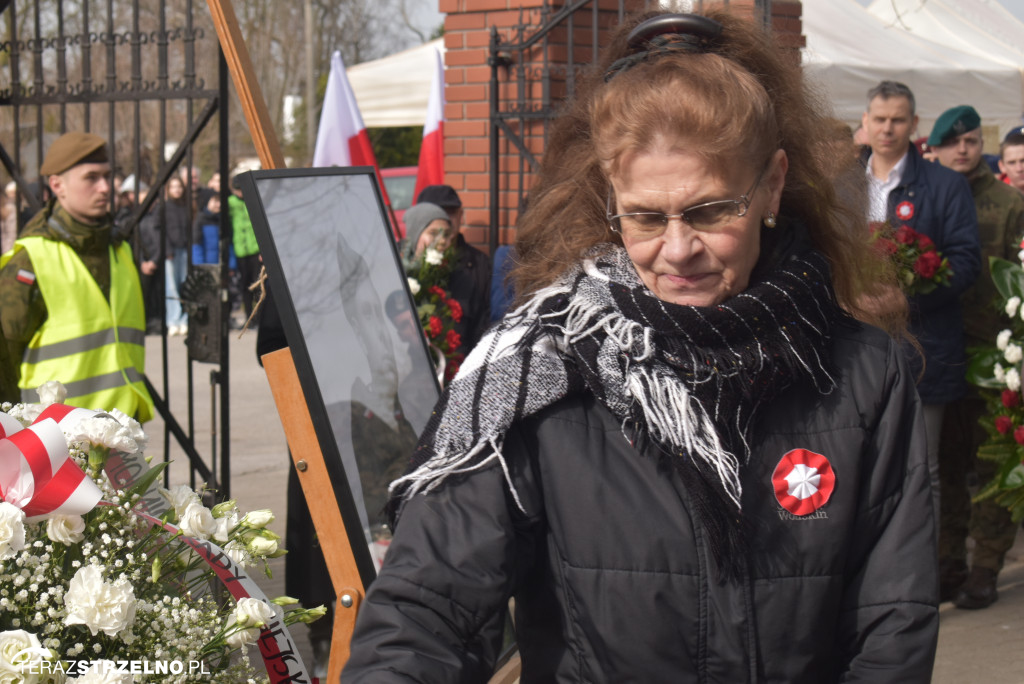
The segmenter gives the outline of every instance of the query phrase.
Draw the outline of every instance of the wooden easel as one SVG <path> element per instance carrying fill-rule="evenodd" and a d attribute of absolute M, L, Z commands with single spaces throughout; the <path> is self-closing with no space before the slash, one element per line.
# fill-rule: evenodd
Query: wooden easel
<path fill-rule="evenodd" d="M 338 601 L 336 605 L 327 680 L 336 683 L 349 656 L 349 646 L 358 608 L 365 592 L 345 530 L 308 409 L 298 378 L 290 350 L 286 348 L 263 356 L 264 366 L 298 474 L 320 542 Z M 275 132 L 230 0 L 207 0 L 221 46 L 263 169 L 285 168 L 283 155 Z"/>
<path fill-rule="evenodd" d="M 342 669 L 349 656 L 349 647 L 357 613 L 364 591 L 353 553 L 348 541 L 340 512 L 334 503 L 336 499 L 292 357 L 290 349 L 286 348 L 264 355 L 262 359 L 300 481 L 320 543 L 337 598 L 328 671 L 328 682 L 338 682 Z"/>

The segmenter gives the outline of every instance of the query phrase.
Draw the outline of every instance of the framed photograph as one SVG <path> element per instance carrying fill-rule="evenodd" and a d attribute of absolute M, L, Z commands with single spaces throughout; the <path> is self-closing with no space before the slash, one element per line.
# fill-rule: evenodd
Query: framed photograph
<path fill-rule="evenodd" d="M 254 171 L 242 175 L 239 180 L 268 275 L 268 283 L 279 313 L 350 542 L 365 586 L 375 577 L 391 534 L 383 513 L 389 483 L 404 473 L 440 391 L 388 221 L 372 167 L 327 168 Z"/>

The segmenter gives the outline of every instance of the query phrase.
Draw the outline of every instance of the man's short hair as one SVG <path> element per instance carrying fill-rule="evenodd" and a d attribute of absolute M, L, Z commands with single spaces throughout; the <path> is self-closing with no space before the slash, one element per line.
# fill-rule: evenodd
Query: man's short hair
<path fill-rule="evenodd" d="M 1016 132 L 1012 132 L 1006 136 L 1000 146 L 1000 159 L 1002 159 L 1005 149 L 1012 146 L 1024 145 L 1024 132 L 1020 133 Z"/>
<path fill-rule="evenodd" d="M 904 84 L 899 82 L 886 80 L 881 82 L 877 85 L 868 91 L 868 104 L 878 96 L 885 100 L 895 97 L 903 97 L 908 99 L 910 106 L 910 114 L 914 117 L 916 110 L 916 101 L 913 93 L 909 87 Z"/>

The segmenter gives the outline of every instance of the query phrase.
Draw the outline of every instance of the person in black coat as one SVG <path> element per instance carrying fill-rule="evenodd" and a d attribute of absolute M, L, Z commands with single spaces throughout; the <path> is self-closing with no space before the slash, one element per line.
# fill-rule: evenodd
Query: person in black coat
<path fill-rule="evenodd" d="M 390 486 L 395 534 L 383 566 L 361 606 L 343 682 L 486 682 L 500 653 L 502 615 L 513 597 L 522 682 L 929 683 L 938 630 L 935 542 L 921 407 L 895 325 L 885 332 L 858 302 L 894 273 L 864 240 L 864 209 L 842 204 L 816 155 L 829 124 L 806 97 L 798 65 L 747 19 L 715 11 L 712 15 L 648 15 L 627 21 L 552 132 L 531 202 L 517 229 L 515 281 L 519 308 L 485 333 L 434 410 L 405 474 Z"/>
<path fill-rule="evenodd" d="M 467 354 L 477 343 L 490 323 L 490 291 L 492 275 L 491 261 L 488 256 L 468 243 L 461 232 L 463 213 L 462 203 L 456 191 L 449 185 L 431 185 L 423 189 L 417 197 L 417 204 L 430 203 L 441 207 L 449 216 L 458 262 L 452 271 L 449 285 L 450 293 L 462 305 L 463 319 L 454 326 L 462 341 L 459 350 Z M 410 219 L 406 218 L 407 230 Z M 407 240 L 411 239 L 407 232 Z"/>

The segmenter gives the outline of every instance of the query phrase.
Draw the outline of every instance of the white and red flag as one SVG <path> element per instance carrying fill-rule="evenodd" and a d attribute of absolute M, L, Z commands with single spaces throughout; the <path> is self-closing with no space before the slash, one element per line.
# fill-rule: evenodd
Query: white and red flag
<path fill-rule="evenodd" d="M 428 100 L 427 114 L 423 131 L 423 138 L 419 157 L 416 183 L 413 198 L 417 197 L 426 186 L 444 184 L 444 67 L 440 52 L 435 49 L 434 53 L 436 65 Z"/>
<path fill-rule="evenodd" d="M 332 56 L 313 158 L 313 167 L 344 166 L 373 166 L 375 171 L 385 204 L 390 205 L 366 128 L 363 121 L 354 93 L 348 80 L 345 67 L 340 52 L 335 51 Z"/>

